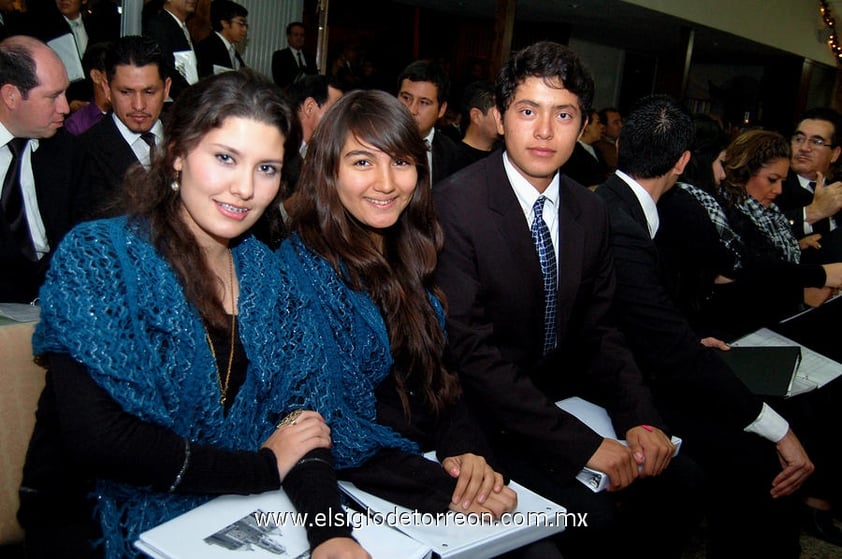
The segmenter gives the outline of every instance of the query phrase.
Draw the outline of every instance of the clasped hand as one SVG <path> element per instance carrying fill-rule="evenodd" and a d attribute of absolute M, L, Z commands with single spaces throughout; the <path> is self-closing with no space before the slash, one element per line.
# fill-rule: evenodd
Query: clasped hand
<path fill-rule="evenodd" d="M 442 467 L 453 477 L 458 479 L 451 501 L 450 510 L 467 513 L 490 514 L 497 520 L 501 515 L 514 509 L 517 503 L 517 495 L 513 490 L 504 484 L 503 476 L 488 465 L 484 458 L 470 453 L 446 458 L 442 463 Z"/>
<path fill-rule="evenodd" d="M 262 447 L 271 449 L 275 456 L 280 479 L 283 480 L 295 464 L 309 452 L 317 448 L 331 448 L 330 429 L 321 415 L 314 411 L 302 411 L 292 423 L 280 427 L 263 443 Z"/>
<path fill-rule="evenodd" d="M 627 446 L 613 439 L 605 438 L 586 464 L 589 468 L 608 474 L 610 482 L 607 491 L 615 491 L 623 489 L 628 486 L 638 477 L 658 476 L 668 466 L 675 449 L 668 436 L 658 428 L 637 426 L 626 431 Z"/>

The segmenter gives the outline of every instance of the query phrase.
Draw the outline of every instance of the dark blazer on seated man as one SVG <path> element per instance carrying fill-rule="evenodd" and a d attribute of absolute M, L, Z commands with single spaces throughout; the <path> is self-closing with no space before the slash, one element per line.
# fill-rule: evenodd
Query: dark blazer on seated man
<path fill-rule="evenodd" d="M 273 79 L 278 86 L 285 87 L 294 82 L 299 75 L 313 75 L 317 73 L 317 67 L 313 58 L 302 51 L 305 64 L 303 71 L 299 66 L 290 48 L 287 47 L 273 52 L 271 67 Z"/>
<path fill-rule="evenodd" d="M 14 302 L 27 303 L 34 300 L 48 268 L 51 254 L 63 237 L 74 225 L 71 210 L 76 181 L 75 148 L 72 135 L 60 129 L 52 138 L 38 140 L 38 149 L 33 152 L 31 158 L 38 207 L 45 230 L 50 252 L 37 261 L 31 261 L 22 254 L 14 242 L 4 221 L 0 228 L 0 302 Z"/>
<path fill-rule="evenodd" d="M 162 8 L 160 11 L 147 17 L 143 21 L 143 35 L 151 38 L 157 42 L 166 56 L 166 75 L 172 79 L 170 94 L 173 99 L 177 98 L 180 93 L 190 85 L 184 77 L 176 68 L 175 57 L 172 53 L 193 50 L 192 46 L 174 17 Z"/>
<path fill-rule="evenodd" d="M 79 155 L 81 159 L 79 176 L 80 184 L 74 204 L 74 215 L 77 220 L 95 219 L 111 215 L 119 200 L 123 180 L 130 167 L 140 162 L 132 149 L 127 143 L 118 129 L 112 113 L 108 113 L 102 120 L 78 137 L 79 145 Z"/>

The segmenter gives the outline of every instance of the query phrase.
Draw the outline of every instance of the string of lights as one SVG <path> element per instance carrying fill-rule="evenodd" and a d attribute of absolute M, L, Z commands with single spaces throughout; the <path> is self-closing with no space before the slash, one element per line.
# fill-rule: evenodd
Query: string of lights
<path fill-rule="evenodd" d="M 840 46 L 835 27 L 835 21 L 828 4 L 826 0 L 819 0 L 820 13 L 826 29 L 829 31 L 827 42 L 838 63 L 842 64 L 842 46 Z"/>

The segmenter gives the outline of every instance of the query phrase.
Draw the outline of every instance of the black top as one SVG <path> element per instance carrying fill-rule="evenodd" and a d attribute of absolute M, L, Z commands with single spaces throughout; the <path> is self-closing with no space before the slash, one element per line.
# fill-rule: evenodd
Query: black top
<path fill-rule="evenodd" d="M 64 354 L 48 355 L 49 368 L 36 415 L 36 426 L 30 443 L 24 468 L 18 517 L 26 533 L 32 557 L 79 557 L 77 550 L 86 549 L 87 556 L 97 557 L 102 550 L 90 551 L 89 541 L 98 528 L 91 522 L 93 505 L 89 496 L 96 478 L 105 478 L 124 483 L 146 486 L 161 492 L 169 491 L 177 479 L 185 461 L 185 440 L 167 428 L 146 422 L 124 411 L 114 399 L 92 379 L 84 366 Z M 174 492 L 212 495 L 257 493 L 282 487 L 272 450 L 232 451 L 191 443 L 189 464 Z M 283 487 L 298 511 L 314 513 L 340 509 L 340 501 L 329 449 L 317 449 L 304 458 L 316 457 L 320 460 L 304 460 L 292 469 L 284 480 Z M 226 409 L 230 406 L 244 380 L 248 361 L 237 337 Z M 350 527 L 308 527 L 308 538 L 313 548 L 331 537 L 350 536 Z M 226 372 L 230 346 L 229 333 L 220 333 L 212 337 L 221 370 Z M 55 538 L 55 532 L 67 532 L 63 538 Z"/>

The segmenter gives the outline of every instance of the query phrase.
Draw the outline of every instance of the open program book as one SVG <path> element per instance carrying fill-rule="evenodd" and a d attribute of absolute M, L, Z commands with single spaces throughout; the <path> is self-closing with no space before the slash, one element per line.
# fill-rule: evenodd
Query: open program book
<path fill-rule="evenodd" d="M 305 518 L 296 511 L 284 492 L 279 490 L 252 495 L 230 495 L 222 496 L 141 534 L 134 546 L 153 559 L 304 559 L 311 556 L 304 526 L 307 522 L 347 522 L 354 527 L 353 535 L 374 559 L 430 559 L 432 550 L 386 525 L 376 525 L 359 513 L 349 511 L 334 518 Z"/>
<path fill-rule="evenodd" d="M 792 396 L 820 388 L 842 374 L 842 364 L 826 357 L 784 336 L 766 328 L 762 328 L 729 344 L 735 347 L 795 346 L 801 346 L 801 360 L 787 395 Z"/>
<path fill-rule="evenodd" d="M 390 525 L 433 551 L 433 556 L 443 559 L 481 559 L 495 557 L 506 552 L 563 531 L 568 524 L 572 527 L 578 520 L 575 514 L 567 512 L 565 508 L 512 481 L 509 485 L 517 494 L 518 502 L 516 510 L 503 516 L 499 521 L 483 522 L 481 518 L 451 511 L 441 515 L 424 514 L 405 508 L 361 490 L 352 483 L 340 481 L 340 489 L 367 510 L 371 517 L 383 519 Z M 427 453 L 428 459 L 435 460 L 434 453 Z"/>
<path fill-rule="evenodd" d="M 557 406 L 574 416 L 603 437 L 618 440 L 625 444 L 625 441 L 618 439 L 607 411 L 603 407 L 578 397 L 572 397 L 556 402 Z M 606 473 L 586 467 L 575 477 L 587 487 L 595 492 L 600 492 L 607 488 L 610 481 Z M 672 436 L 671 441 L 675 448 L 673 456 L 678 454 L 682 441 L 679 437 Z"/>

